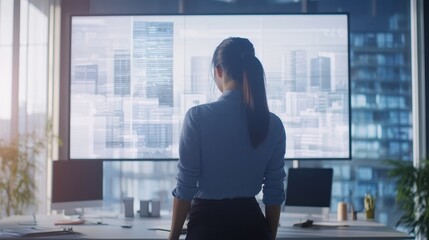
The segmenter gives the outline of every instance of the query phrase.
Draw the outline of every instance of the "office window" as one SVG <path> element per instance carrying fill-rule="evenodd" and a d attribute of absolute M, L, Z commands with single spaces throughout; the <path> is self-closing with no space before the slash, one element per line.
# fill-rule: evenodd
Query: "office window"
<path fill-rule="evenodd" d="M 0 93 L 0 139 L 10 140 L 13 133 L 24 134 L 35 132 L 43 135 L 48 117 L 49 83 L 48 74 L 50 70 L 48 58 L 49 54 L 49 26 L 51 6 L 56 0 L 0 0 L 0 80 L 1 84 Z M 47 152 L 42 152 L 34 161 L 37 167 L 37 171 L 34 175 L 33 181 L 37 187 L 35 195 L 37 201 L 34 206 L 30 206 L 26 213 L 46 212 L 47 208 Z M 19 59 L 16 72 L 12 72 L 13 59 Z M 19 40 L 13 44 L 13 32 L 19 33 Z M 12 86 L 18 86 L 18 92 L 12 92 Z M 11 114 L 12 110 L 18 112 L 18 116 Z M 11 122 L 17 123 L 13 130 Z M 19 15 L 14 20 L 14 13 L 19 13 Z M 11 109 L 15 105 L 19 109 Z"/>
<path fill-rule="evenodd" d="M 13 24 L 13 0 L 2 0 L 0 3 L 0 78 L 1 82 L 0 95 L 0 139 L 7 141 L 10 139 L 11 112 L 12 102 L 12 58 Z"/>
<path fill-rule="evenodd" d="M 352 179 L 336 178 L 334 181 L 338 189 L 348 188 L 341 194 L 333 195 L 332 208 L 336 212 L 336 202 L 341 201 L 354 202 L 354 208 L 360 212 L 363 208 L 363 196 L 368 192 L 376 195 L 377 214 L 376 219 L 393 227 L 398 219 L 398 213 L 394 207 L 395 201 L 395 186 L 387 176 L 387 170 L 383 163 L 384 159 L 400 159 L 408 161 L 412 159 L 412 151 L 411 70 L 411 62 L 410 1 L 402 0 L 389 1 L 385 0 L 366 0 L 362 1 L 344 0 L 320 0 L 309 2 L 310 8 L 316 12 L 343 10 L 349 12 L 351 21 L 351 30 L 350 34 L 351 66 L 352 144 L 352 162 L 301 162 L 300 166 L 323 166 L 327 167 L 348 165 L 352 167 Z"/>
<path fill-rule="evenodd" d="M 29 132 L 42 128 L 43 129 L 47 120 L 48 82 L 48 57 L 49 5 L 50 1 L 21 0 L 20 39 L 20 48 L 19 87 L 19 97 L 20 119 L 19 131 L 22 133 Z"/>

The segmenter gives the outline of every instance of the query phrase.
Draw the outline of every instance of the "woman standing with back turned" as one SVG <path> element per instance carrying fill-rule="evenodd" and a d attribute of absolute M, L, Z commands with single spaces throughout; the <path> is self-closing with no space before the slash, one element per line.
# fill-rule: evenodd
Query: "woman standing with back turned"
<path fill-rule="evenodd" d="M 277 116 L 269 112 L 266 95 L 263 66 L 257 58 L 252 44 L 247 38 L 227 38 L 215 49 L 212 62 L 216 84 L 222 95 L 216 102 L 200 105 L 189 109 L 185 117 L 180 140 L 177 185 L 173 192 L 174 199 L 171 231 L 169 239 L 178 239 L 189 210 L 190 212 L 186 239 L 204 240 L 209 239 L 223 240 L 228 239 L 254 239 L 261 240 L 275 239 L 280 215 L 280 209 L 285 197 L 283 180 L 285 176 L 284 165 L 285 144 L 286 138 L 283 124 Z M 265 206 L 265 217 L 260 209 L 255 197 L 263 188 L 263 202 Z"/>

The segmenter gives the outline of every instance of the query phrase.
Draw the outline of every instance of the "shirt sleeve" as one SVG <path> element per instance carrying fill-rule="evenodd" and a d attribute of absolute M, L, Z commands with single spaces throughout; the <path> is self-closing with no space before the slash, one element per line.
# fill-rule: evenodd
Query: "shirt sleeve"
<path fill-rule="evenodd" d="M 196 116 L 196 108 L 191 108 L 186 114 L 184 120 L 181 133 L 179 145 L 179 159 L 178 166 L 177 183 L 176 187 L 172 192 L 173 196 L 179 199 L 187 200 L 191 201 L 198 190 L 198 179 L 200 172 L 200 133 L 198 127 L 195 120 Z"/>
<path fill-rule="evenodd" d="M 282 124 L 282 131 L 280 131 L 280 135 L 275 143 L 274 151 L 272 157 L 269 161 L 264 173 L 263 190 L 263 203 L 266 205 L 281 205 L 285 199 L 284 179 L 286 175 L 284 168 L 284 157 L 286 145 L 286 137 L 285 130 Z"/>

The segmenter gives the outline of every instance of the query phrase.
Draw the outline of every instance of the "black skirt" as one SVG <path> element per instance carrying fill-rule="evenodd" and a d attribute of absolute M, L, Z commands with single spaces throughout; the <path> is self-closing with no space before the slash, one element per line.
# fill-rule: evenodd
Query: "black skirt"
<path fill-rule="evenodd" d="M 192 203 L 192 207 L 190 212 L 186 239 L 189 240 L 242 240 L 267 240 L 271 239 L 271 233 L 267 222 L 255 198 L 236 198 L 234 199 L 211 200 L 203 199 L 194 199 Z"/>

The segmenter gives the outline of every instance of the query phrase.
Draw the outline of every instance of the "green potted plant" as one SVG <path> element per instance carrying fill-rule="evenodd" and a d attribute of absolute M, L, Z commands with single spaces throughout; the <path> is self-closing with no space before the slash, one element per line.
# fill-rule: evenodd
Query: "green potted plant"
<path fill-rule="evenodd" d="M 423 160 L 418 167 L 414 167 L 411 162 L 407 162 L 398 160 L 388 160 L 387 163 L 391 168 L 389 171 L 389 176 L 395 179 L 397 187 L 396 199 L 399 207 L 402 212 L 402 215 L 398 221 L 396 226 L 403 226 L 407 228 L 410 234 L 426 237 L 428 240 L 429 228 L 429 160 Z"/>
<path fill-rule="evenodd" d="M 52 125 L 47 124 L 45 135 L 34 132 L 27 134 L 21 135 L 11 141 L 0 140 L 0 218 L 4 213 L 7 216 L 21 214 L 30 205 L 35 203 L 35 193 L 36 187 L 34 181 L 34 177 L 38 170 L 35 159 L 44 151 L 45 151 L 53 139 L 54 141 L 55 139 L 52 134 Z"/>

